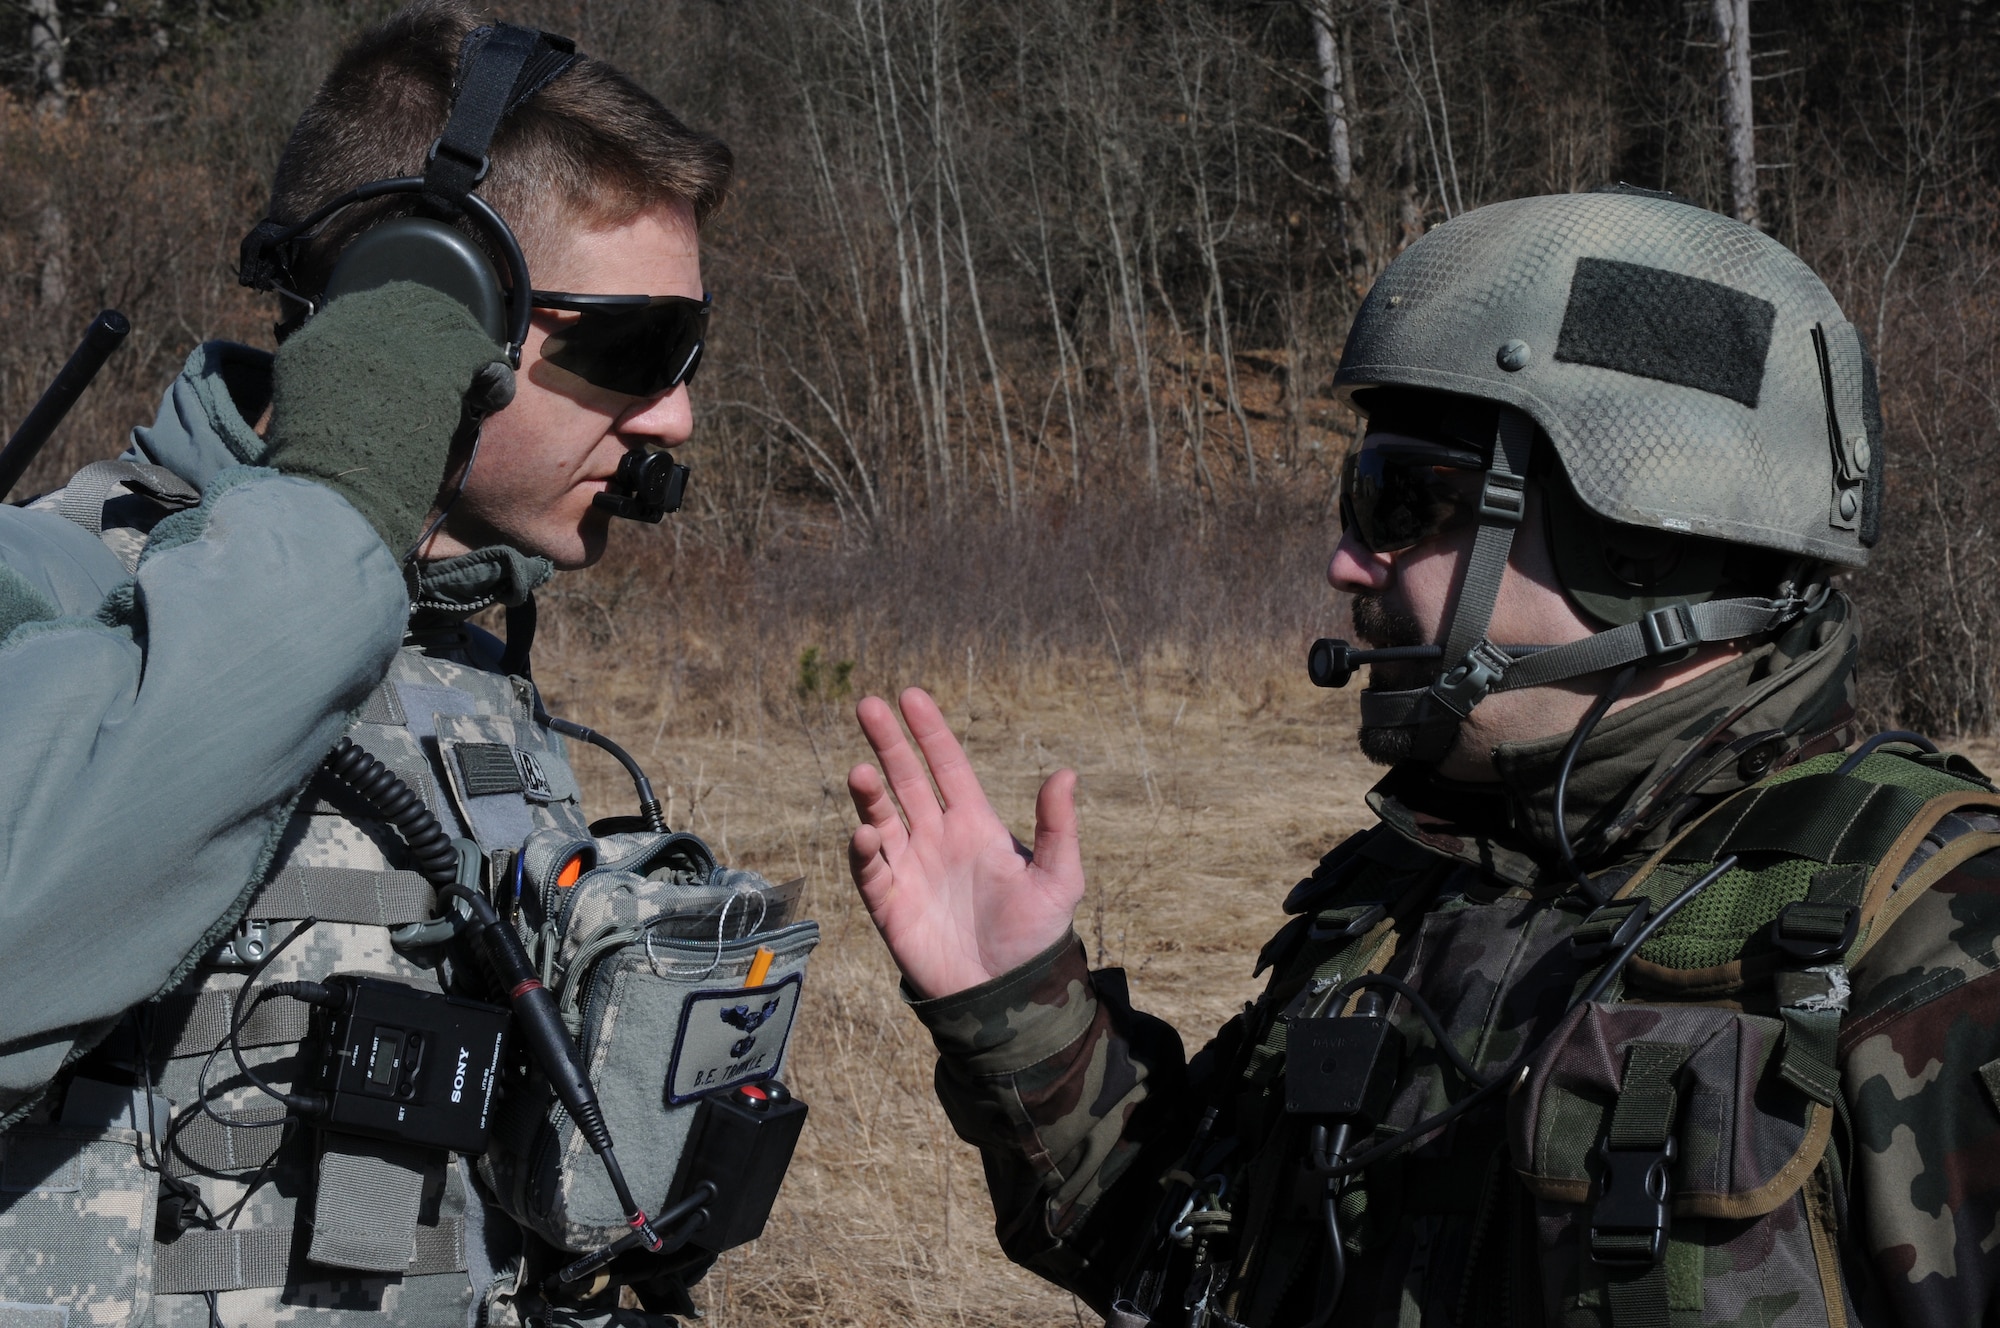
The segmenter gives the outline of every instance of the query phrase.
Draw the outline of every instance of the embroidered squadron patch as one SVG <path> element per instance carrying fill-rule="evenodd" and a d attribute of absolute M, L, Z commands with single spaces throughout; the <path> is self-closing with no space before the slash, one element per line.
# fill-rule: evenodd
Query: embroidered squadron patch
<path fill-rule="evenodd" d="M 718 1090 L 775 1075 L 781 1062 L 798 1003 L 801 975 L 794 973 L 771 986 L 692 992 L 685 999 L 666 1083 L 667 1102 L 672 1106 Z"/>
<path fill-rule="evenodd" d="M 516 748 L 513 753 L 517 764 L 524 796 L 531 800 L 545 803 L 555 800 L 555 794 L 548 778 L 537 758 L 526 750 Z"/>

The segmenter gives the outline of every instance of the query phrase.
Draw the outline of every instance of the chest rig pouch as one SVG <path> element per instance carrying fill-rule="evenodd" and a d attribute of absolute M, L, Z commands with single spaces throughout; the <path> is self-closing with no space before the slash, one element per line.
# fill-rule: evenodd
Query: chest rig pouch
<path fill-rule="evenodd" d="M 754 872 L 717 865 L 708 847 L 693 834 L 620 834 L 596 841 L 545 829 L 527 839 L 509 892 L 517 927 L 580 1050 L 636 1198 L 654 1213 L 667 1205 L 703 1098 L 777 1077 L 784 1065 L 808 957 L 819 940 L 818 924 L 795 918 L 802 880 L 775 885 Z M 601 1165 L 537 1069 L 511 1066 L 494 1122 L 494 1144 L 479 1161 L 482 1174 L 511 1216 L 559 1248 L 584 1250 L 606 1245 L 626 1232 L 627 1221 Z"/>
<path fill-rule="evenodd" d="M 1740 861 L 1647 939 L 1605 999 L 1580 1006 L 1557 1028 L 1508 1102 L 1509 1151 L 1536 1207 L 1544 1303 L 1561 1324 L 1640 1328 L 1756 1322 L 1774 1328 L 1844 1328 L 1856 1315 L 1841 1278 L 1837 1234 L 1845 1196 L 1841 1150 L 1834 1146 L 1841 1108 L 1834 1044 L 1848 1004 L 1848 969 L 1930 883 L 2000 838 L 1979 828 L 1978 813 L 2000 810 L 2000 798 L 1970 767 L 1877 752 L 1843 776 L 1840 754 L 1810 760 L 1728 800 L 1667 845 L 1578 930 L 1572 942 L 1591 976 L 1652 913 L 1731 853 Z"/>

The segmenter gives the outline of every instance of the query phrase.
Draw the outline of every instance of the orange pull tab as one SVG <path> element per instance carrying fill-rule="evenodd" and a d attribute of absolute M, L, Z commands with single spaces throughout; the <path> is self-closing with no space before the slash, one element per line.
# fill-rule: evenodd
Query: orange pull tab
<path fill-rule="evenodd" d="M 744 984 L 745 988 L 761 986 L 766 979 L 775 957 L 774 951 L 760 945 L 754 953 Z"/>
<path fill-rule="evenodd" d="M 557 880 L 558 887 L 563 888 L 574 886 L 582 873 L 584 856 L 580 854 L 571 858 L 560 871 Z"/>

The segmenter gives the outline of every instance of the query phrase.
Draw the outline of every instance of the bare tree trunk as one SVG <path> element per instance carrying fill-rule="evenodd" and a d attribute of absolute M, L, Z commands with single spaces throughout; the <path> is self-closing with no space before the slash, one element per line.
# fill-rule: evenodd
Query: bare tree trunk
<path fill-rule="evenodd" d="M 1715 33 L 1723 60 L 1720 83 L 1733 215 L 1741 221 L 1756 226 L 1759 216 L 1752 92 L 1753 87 L 1750 42 L 1749 0 L 1712 0 Z"/>
<path fill-rule="evenodd" d="M 67 112 L 67 97 L 63 24 L 57 0 L 27 0 L 30 54 L 39 93 L 37 109 L 60 117 Z"/>
<path fill-rule="evenodd" d="M 1413 128 L 1406 126 L 1400 141 L 1396 176 L 1398 204 L 1399 238 L 1396 247 L 1398 254 L 1424 234 L 1423 210 L 1419 201 L 1418 174 Z"/>
<path fill-rule="evenodd" d="M 1311 7 L 1327 128 L 1329 165 L 1335 188 L 1337 218 L 1343 250 L 1343 263 L 1351 268 L 1365 263 L 1366 255 L 1352 224 L 1353 154 L 1351 144 L 1344 64 L 1334 24 L 1332 0 L 1315 0 Z"/>

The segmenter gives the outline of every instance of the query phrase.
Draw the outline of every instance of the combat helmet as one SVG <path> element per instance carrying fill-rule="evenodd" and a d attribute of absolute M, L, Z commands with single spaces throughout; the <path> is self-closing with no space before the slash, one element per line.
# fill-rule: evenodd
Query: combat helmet
<path fill-rule="evenodd" d="M 1667 195 L 1624 187 L 1595 193 L 1531 197 L 1484 206 L 1433 229 L 1393 262 L 1370 290 L 1350 330 L 1335 382 L 1336 395 L 1364 412 L 1409 394 L 1443 394 L 1492 406 L 1479 525 L 1444 643 L 1364 652 L 1330 640 L 1314 646 L 1313 680 L 1340 686 L 1361 663 L 1430 653 L 1439 671 L 1427 688 L 1363 693 L 1364 725 L 1414 729 L 1411 759 L 1435 763 L 1450 749 L 1460 722 L 1485 695 L 1622 667 L 1674 662 L 1699 645 L 1761 634 L 1796 618 L 1824 597 L 1826 565 L 1863 566 L 1880 527 L 1882 452 L 1873 370 L 1858 335 L 1820 279 L 1796 255 L 1757 229 Z M 1532 468 L 1551 479 L 1553 551 L 1566 591 L 1606 629 L 1563 646 L 1498 645 L 1485 637 Z M 1785 570 L 1756 594 L 1736 595 L 1722 571 L 1731 551 L 1757 551 Z M 1678 572 L 1652 581 L 1620 567 L 1620 547 L 1666 555 Z"/>

